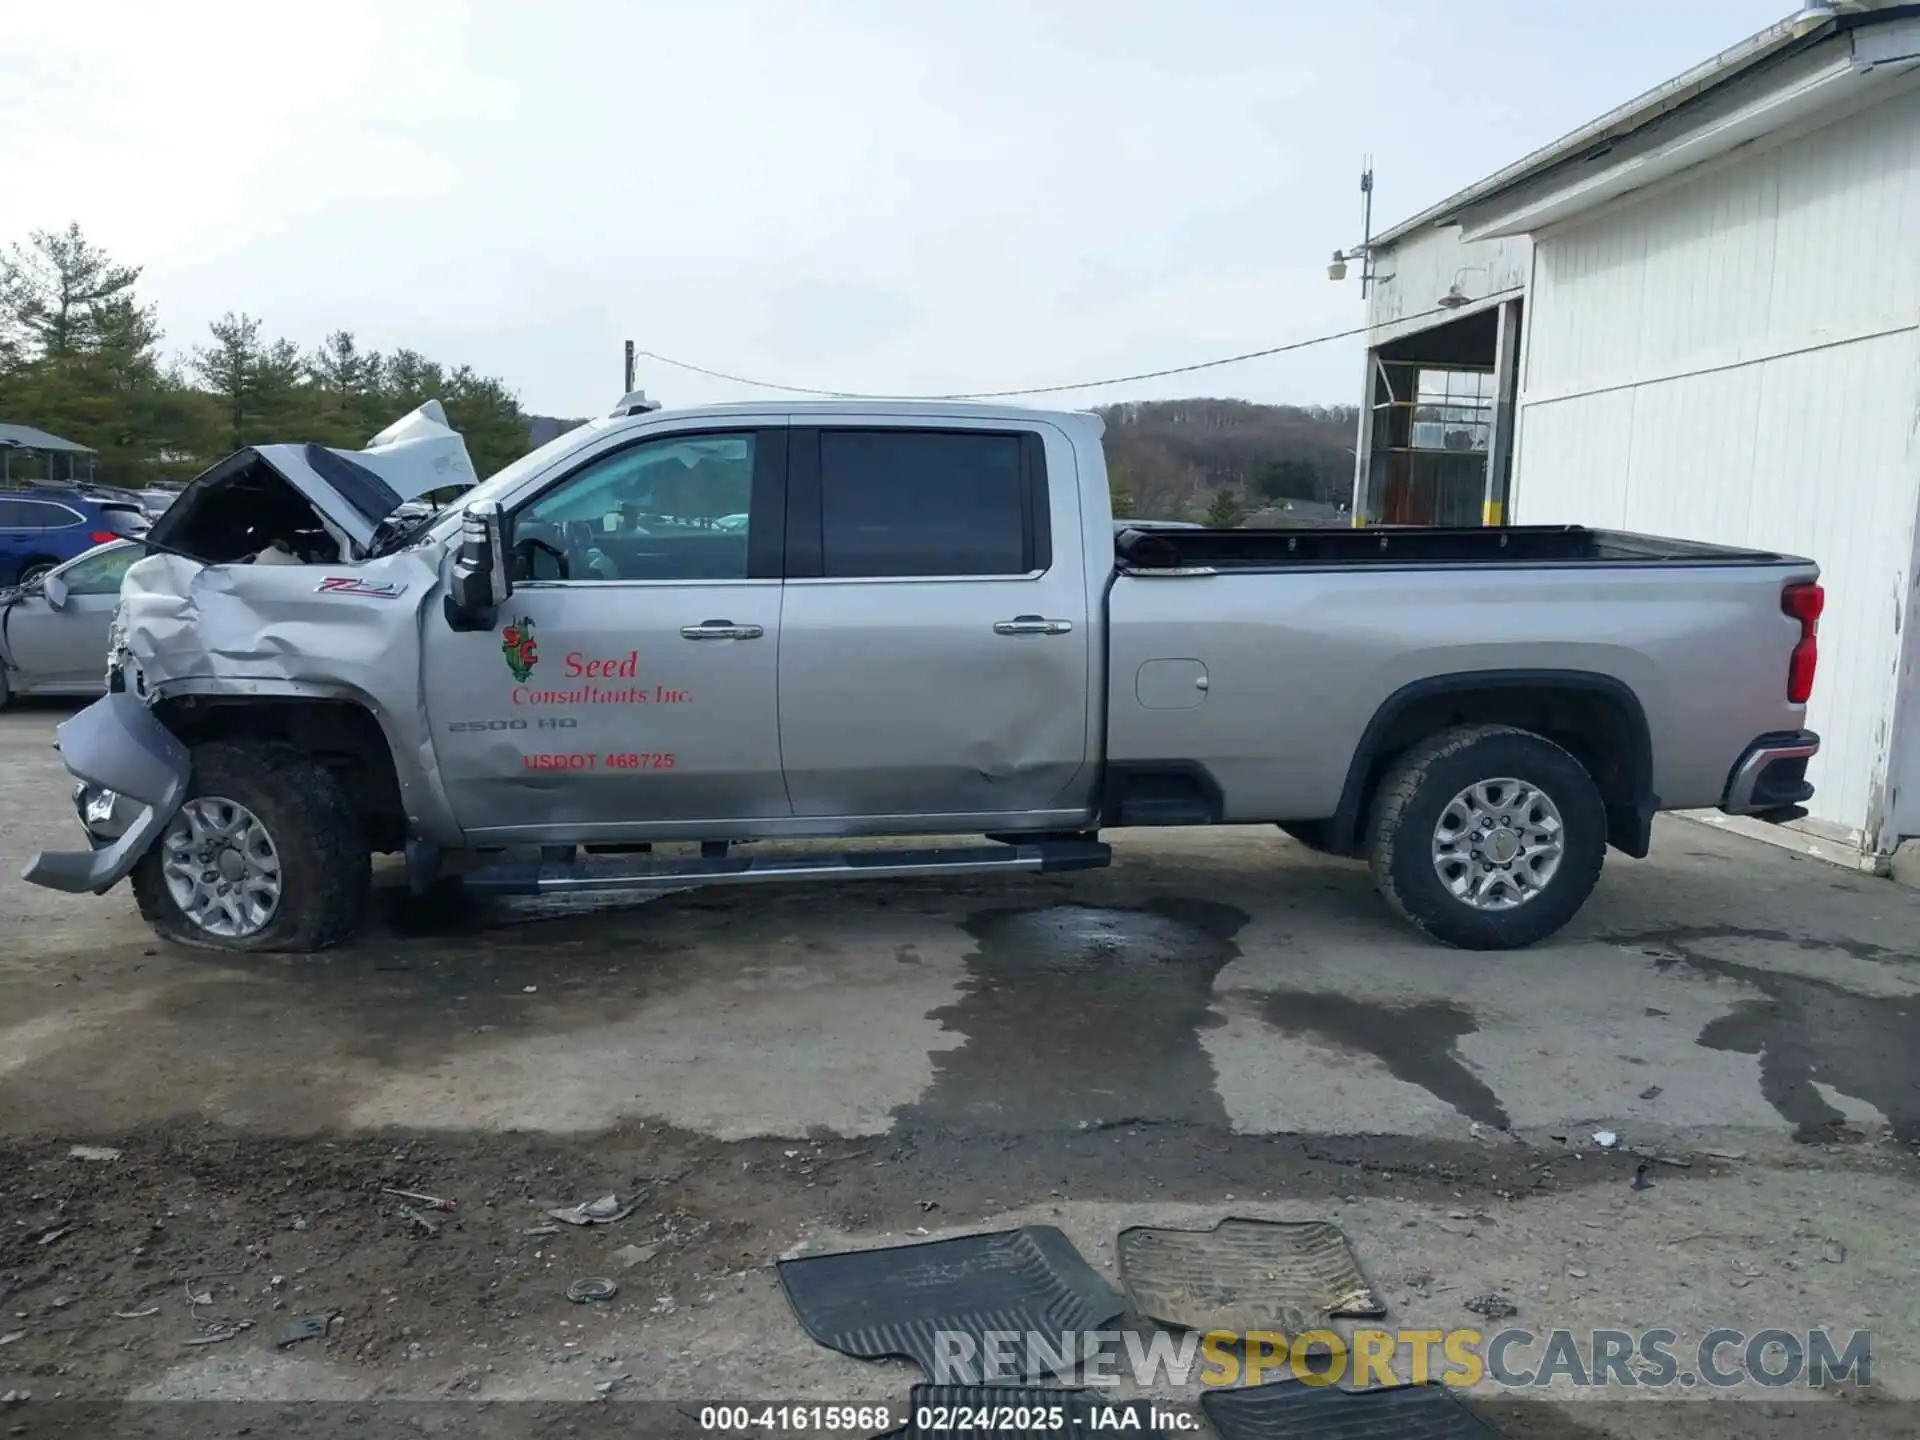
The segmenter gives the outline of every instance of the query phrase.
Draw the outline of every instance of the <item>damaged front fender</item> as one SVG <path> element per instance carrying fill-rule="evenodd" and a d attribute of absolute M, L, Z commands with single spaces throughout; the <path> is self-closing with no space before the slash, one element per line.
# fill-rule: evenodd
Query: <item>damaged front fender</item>
<path fill-rule="evenodd" d="M 113 691 L 64 722 L 56 729 L 57 745 L 68 771 L 86 784 L 112 792 L 138 806 L 140 811 L 120 836 L 101 847 L 82 852 L 42 851 L 21 872 L 27 882 L 70 893 L 104 893 L 130 872 L 170 822 L 184 800 L 191 775 L 190 753 L 135 694 Z"/>

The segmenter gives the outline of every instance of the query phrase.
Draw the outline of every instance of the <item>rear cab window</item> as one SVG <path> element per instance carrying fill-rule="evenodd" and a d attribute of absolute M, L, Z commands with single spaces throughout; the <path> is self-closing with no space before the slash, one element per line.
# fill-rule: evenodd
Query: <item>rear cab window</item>
<path fill-rule="evenodd" d="M 990 429 L 874 428 L 796 430 L 789 512 L 788 576 L 795 578 L 1017 577 L 1046 571 L 1052 560 L 1043 444 L 1038 433 Z"/>

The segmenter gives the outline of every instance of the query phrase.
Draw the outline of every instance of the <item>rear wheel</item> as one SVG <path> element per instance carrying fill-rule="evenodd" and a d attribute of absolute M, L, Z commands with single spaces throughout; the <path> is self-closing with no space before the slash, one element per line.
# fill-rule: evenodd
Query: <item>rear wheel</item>
<path fill-rule="evenodd" d="M 1487 950 L 1525 947 L 1561 929 L 1583 905 L 1598 879 L 1607 842 L 1604 802 L 1592 778 L 1573 755 L 1537 734 L 1504 726 L 1472 726 L 1443 731 L 1399 757 L 1382 781 L 1369 818 L 1367 857 L 1376 882 L 1387 901 L 1405 918 L 1437 940 L 1462 948 Z"/>
<path fill-rule="evenodd" d="M 211 742 L 194 747 L 187 800 L 132 873 L 133 890 L 141 914 L 161 936 L 181 943 L 230 951 L 316 951 L 338 943 L 352 935 L 364 915 L 370 886 L 370 851 L 350 802 L 336 778 L 301 750 L 284 744 Z"/>
<path fill-rule="evenodd" d="M 25 561 L 19 569 L 17 583 L 24 585 L 41 577 L 53 569 L 59 562 L 55 559 L 43 557 L 32 557 Z"/>

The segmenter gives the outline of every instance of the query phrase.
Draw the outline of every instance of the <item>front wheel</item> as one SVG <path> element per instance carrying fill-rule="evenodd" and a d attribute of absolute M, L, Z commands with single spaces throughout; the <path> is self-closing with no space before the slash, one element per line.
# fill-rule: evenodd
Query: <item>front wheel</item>
<path fill-rule="evenodd" d="M 229 951 L 319 951 L 350 937 L 364 916 L 370 888 L 371 854 L 356 815 L 337 779 L 304 752 L 285 744 L 210 742 L 194 747 L 189 792 L 179 811 L 133 871 L 132 884 L 139 911 L 159 935 L 181 943 Z"/>
<path fill-rule="evenodd" d="M 1435 939 L 1458 948 L 1486 950 L 1522 948 L 1556 932 L 1580 909 L 1596 884 L 1604 858 L 1607 824 L 1603 799 L 1589 773 L 1572 754 L 1541 736 L 1509 726 L 1457 727 L 1434 736 L 1399 757 L 1382 781 L 1369 817 L 1367 857 L 1383 897 L 1405 918 Z"/>

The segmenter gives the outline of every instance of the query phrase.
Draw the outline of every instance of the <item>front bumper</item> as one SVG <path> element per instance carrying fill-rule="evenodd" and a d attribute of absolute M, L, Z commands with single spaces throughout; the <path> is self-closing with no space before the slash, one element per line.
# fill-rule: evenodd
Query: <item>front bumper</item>
<path fill-rule="evenodd" d="M 22 872 L 27 882 L 71 893 L 103 893 L 126 876 L 172 819 L 184 800 L 191 772 L 189 752 L 136 695 L 120 692 L 108 694 L 59 725 L 56 740 L 65 766 L 82 784 L 75 798 L 93 848 L 82 852 L 42 851 Z"/>
<path fill-rule="evenodd" d="M 1815 792 L 1805 776 L 1809 760 L 1820 750 L 1820 736 L 1810 731 L 1769 733 L 1754 740 L 1730 773 L 1720 808 L 1724 813 L 1792 818 L 1782 812 L 1797 811 Z"/>

